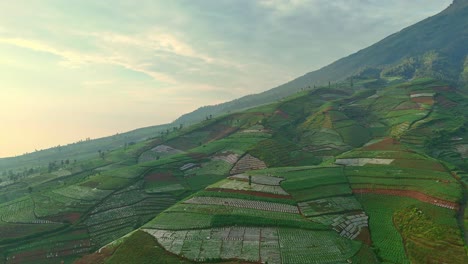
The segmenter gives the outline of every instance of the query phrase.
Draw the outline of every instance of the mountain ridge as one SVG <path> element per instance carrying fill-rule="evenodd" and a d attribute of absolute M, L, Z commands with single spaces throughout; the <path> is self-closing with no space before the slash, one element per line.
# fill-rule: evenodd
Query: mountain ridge
<path fill-rule="evenodd" d="M 365 67 L 379 67 L 393 65 L 408 57 L 421 56 L 426 52 L 436 50 L 449 57 L 451 66 L 456 68 L 459 75 L 462 71 L 464 59 L 468 52 L 468 20 L 464 19 L 468 14 L 468 0 L 455 0 L 452 4 L 440 13 L 425 19 L 398 32 L 390 35 L 374 44 L 357 52 L 340 59 L 315 71 L 307 73 L 300 77 L 261 93 L 245 96 L 238 99 L 214 106 L 205 106 L 178 118 L 173 122 L 188 122 L 192 120 L 203 120 L 207 113 L 214 115 L 253 106 L 259 104 L 269 103 L 298 91 L 302 88 L 317 85 L 324 85 L 331 81 L 341 81 L 357 73 Z M 423 35 L 419 34 L 411 39 L 412 33 L 423 30 Z M 444 46 L 445 37 L 455 42 Z M 455 23 L 448 24 L 447 17 L 457 19 Z M 441 35 L 436 42 L 429 41 L 434 36 Z M 406 43 L 400 43 L 402 38 L 410 38 Z M 451 29 L 452 24 L 459 25 L 455 30 Z M 437 31 L 433 31 L 433 24 L 443 25 L 435 27 Z M 453 82 L 459 82 L 458 78 L 451 77 Z M 392 50 L 384 53 L 387 48 Z M 413 46 L 408 43 L 417 43 Z"/>

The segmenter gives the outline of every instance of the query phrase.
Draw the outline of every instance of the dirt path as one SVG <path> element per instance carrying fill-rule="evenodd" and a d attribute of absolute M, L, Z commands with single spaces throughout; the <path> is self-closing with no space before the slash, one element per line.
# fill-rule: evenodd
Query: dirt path
<path fill-rule="evenodd" d="M 389 195 L 395 196 L 406 197 L 412 198 L 420 201 L 432 204 L 436 206 L 442 207 L 454 210 L 459 210 L 459 204 L 454 202 L 447 201 L 442 199 L 430 196 L 420 192 L 408 190 L 388 189 L 353 189 L 353 193 L 356 194 L 369 193 Z"/>

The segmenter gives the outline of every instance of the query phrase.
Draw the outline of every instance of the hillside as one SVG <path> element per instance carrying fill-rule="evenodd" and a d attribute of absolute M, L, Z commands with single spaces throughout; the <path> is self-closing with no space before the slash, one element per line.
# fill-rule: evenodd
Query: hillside
<path fill-rule="evenodd" d="M 204 106 L 190 113 L 185 114 L 169 124 L 141 129 L 105 138 L 86 141 L 10 158 L 0 158 L 0 172 L 18 169 L 24 170 L 22 164 L 27 164 L 33 166 L 47 166 L 48 162 L 59 161 L 65 158 L 70 160 L 72 155 L 79 159 L 92 157 L 99 150 L 112 150 L 127 143 L 140 141 L 154 136 L 175 126 L 195 124 L 210 116 L 217 116 L 257 106 L 274 102 L 306 88 L 328 84 L 331 80 L 333 85 L 350 77 L 359 78 L 395 79 L 409 80 L 416 77 L 432 76 L 462 87 L 468 83 L 468 45 L 468 23 L 465 18 L 468 14 L 468 0 L 458 0 L 439 14 L 422 21 L 388 37 L 373 45 L 347 57 L 341 59 L 321 69 L 306 74 L 296 79 L 272 89 L 258 94 L 248 95 L 232 101 L 212 106 Z"/>
<path fill-rule="evenodd" d="M 171 124 L 146 128 L 106 138 L 82 142 L 0 161 L 0 263 L 12 264 L 19 263 L 111 264 L 118 263 L 267 263 L 271 264 L 350 263 L 468 263 L 468 191 L 468 96 L 466 82 L 468 78 L 468 0 L 457 0 L 444 11 L 337 62 L 259 95 L 253 95 L 213 107 L 206 107 L 182 117 Z"/>
<path fill-rule="evenodd" d="M 468 217 L 465 213 L 468 167 L 466 156 L 468 99 L 457 89 L 435 79 L 419 79 L 412 82 L 382 85 L 378 90 L 365 88 L 366 81 L 356 82 L 353 86 L 339 89 L 322 87 L 297 93 L 279 102 L 203 121 L 199 124 L 165 133 L 153 139 L 108 152 L 103 156 L 77 164 L 66 164 L 2 185 L 0 211 L 0 247 L 5 263 L 105 263 L 126 263 L 130 260 L 149 264 L 155 257 L 167 263 L 181 263 L 235 261 L 281 263 L 378 263 L 382 262 L 413 263 L 426 263 L 427 256 L 453 263 L 466 263 L 463 234 Z M 101 248 L 101 253 L 89 254 Z"/>

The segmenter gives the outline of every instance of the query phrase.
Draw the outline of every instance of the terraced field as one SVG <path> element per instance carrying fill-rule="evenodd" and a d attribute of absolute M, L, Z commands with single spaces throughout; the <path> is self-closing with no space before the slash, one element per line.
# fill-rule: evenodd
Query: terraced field
<path fill-rule="evenodd" d="M 355 253 L 359 245 L 326 231 L 306 231 L 294 229 L 289 229 L 238 227 L 228 227 L 224 228 L 205 229 L 186 231 L 178 231 L 147 229 L 144 230 L 153 235 L 164 248 L 170 252 L 197 261 L 205 261 L 211 259 L 239 259 L 253 262 L 274 263 L 333 263 L 344 262 Z"/>
<path fill-rule="evenodd" d="M 344 84 L 335 88 L 307 89 L 272 104 L 212 118 L 188 127 L 176 127 L 145 141 L 133 142 L 113 151 L 101 151 L 98 157 L 85 161 L 50 164 L 19 180 L 7 179 L 0 183 L 0 262 L 11 263 L 92 263 L 128 263 L 134 259 L 144 263 L 156 259 L 172 263 L 367 263 L 468 263 L 465 251 L 467 239 L 465 227 L 468 217 L 465 209 L 468 178 L 466 161 L 467 127 L 466 113 L 468 105 L 451 93 L 464 96 L 456 90 L 445 90 L 439 81 L 424 79 L 408 83 L 396 82 L 380 89 L 369 89 L 364 86 L 374 82 L 359 81 L 354 91 Z"/>

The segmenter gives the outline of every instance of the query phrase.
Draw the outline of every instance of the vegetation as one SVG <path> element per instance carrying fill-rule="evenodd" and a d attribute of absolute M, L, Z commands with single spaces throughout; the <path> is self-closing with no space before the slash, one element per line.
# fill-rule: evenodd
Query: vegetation
<path fill-rule="evenodd" d="M 245 97 L 228 103 L 202 108 L 167 125 L 142 129 L 102 139 L 85 141 L 8 159 L 0 159 L 0 263 L 71 263 L 91 253 L 80 261 L 99 263 L 170 263 L 190 263 L 194 261 L 212 263 L 244 261 L 278 263 L 420 263 L 432 262 L 466 263 L 468 213 L 458 215 L 466 205 L 468 177 L 468 100 L 466 90 L 466 5 L 454 4 L 444 12 L 391 36 L 372 46 L 320 70 L 264 93 Z M 104 247 L 103 258 L 92 253 Z"/>

